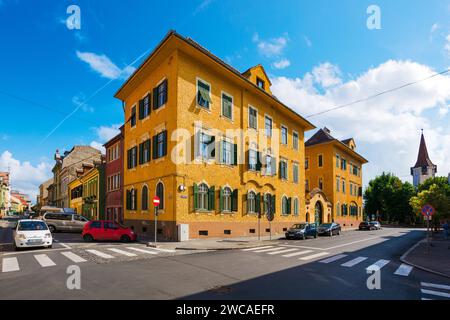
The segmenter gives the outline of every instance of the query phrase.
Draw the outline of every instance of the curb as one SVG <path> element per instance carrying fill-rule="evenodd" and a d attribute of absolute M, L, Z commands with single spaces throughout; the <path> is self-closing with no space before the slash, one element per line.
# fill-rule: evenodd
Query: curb
<path fill-rule="evenodd" d="M 426 240 L 421 240 L 418 242 L 409 249 L 400 257 L 400 261 L 404 263 L 412 266 L 418 269 L 434 274 L 448 278 L 450 278 L 450 276 L 424 267 L 410 262 L 407 260 L 406 259 L 408 254 L 412 251 L 420 244 Z"/>

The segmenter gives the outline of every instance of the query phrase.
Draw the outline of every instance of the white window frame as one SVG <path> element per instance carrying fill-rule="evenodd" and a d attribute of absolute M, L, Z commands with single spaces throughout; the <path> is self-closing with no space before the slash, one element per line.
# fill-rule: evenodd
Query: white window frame
<path fill-rule="evenodd" d="M 292 132 L 293 148 L 295 150 L 299 150 L 299 136 L 298 131 L 293 130 Z M 295 135 L 297 138 L 297 143 L 295 146 L 295 137 L 294 139 Z"/>
<path fill-rule="evenodd" d="M 221 93 L 221 116 L 229 120 L 234 121 L 234 99 L 233 95 L 232 95 L 227 92 L 222 90 Z M 231 117 L 226 116 L 223 112 L 223 97 L 224 95 L 229 96 L 227 97 L 231 98 Z"/>
<path fill-rule="evenodd" d="M 289 131 L 287 126 L 282 124 L 281 127 L 281 144 L 287 146 L 288 146 L 289 141 L 288 136 L 289 134 L 288 133 Z M 283 129 L 286 129 L 286 143 L 283 143 Z"/>
<path fill-rule="evenodd" d="M 264 135 L 267 137 L 272 137 L 273 135 L 273 118 L 267 114 L 265 114 L 264 119 Z M 269 118 L 271 121 L 270 135 L 267 135 L 266 124 L 266 118 Z"/>
<path fill-rule="evenodd" d="M 258 112 L 259 114 L 258 108 L 255 107 L 251 105 L 248 105 L 248 127 L 255 130 L 258 130 Z M 252 109 L 256 111 L 256 128 L 251 127 L 250 124 L 250 109 Z"/>

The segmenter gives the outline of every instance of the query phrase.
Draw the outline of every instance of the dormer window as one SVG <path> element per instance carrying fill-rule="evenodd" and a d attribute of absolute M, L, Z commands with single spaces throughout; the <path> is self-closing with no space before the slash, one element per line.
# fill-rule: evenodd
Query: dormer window
<path fill-rule="evenodd" d="M 257 76 L 256 82 L 257 86 L 262 89 L 265 90 L 265 81 L 261 79 L 258 77 Z"/>

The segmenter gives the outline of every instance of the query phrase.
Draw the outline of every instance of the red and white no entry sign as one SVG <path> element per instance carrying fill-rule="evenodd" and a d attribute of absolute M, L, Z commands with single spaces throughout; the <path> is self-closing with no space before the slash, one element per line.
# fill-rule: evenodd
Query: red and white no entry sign
<path fill-rule="evenodd" d="M 430 217 L 434 215 L 435 211 L 434 207 L 430 205 L 425 205 L 422 209 L 422 214 L 423 216 L 427 216 Z"/>
<path fill-rule="evenodd" d="M 156 195 L 153 199 L 153 204 L 155 207 L 159 206 L 160 202 L 160 198 L 157 196 Z"/>

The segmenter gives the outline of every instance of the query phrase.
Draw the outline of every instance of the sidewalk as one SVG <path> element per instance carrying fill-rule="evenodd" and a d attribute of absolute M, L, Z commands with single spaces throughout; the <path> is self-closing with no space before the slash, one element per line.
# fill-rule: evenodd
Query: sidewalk
<path fill-rule="evenodd" d="M 419 269 L 450 278 L 450 240 L 445 240 L 441 238 L 432 238 L 429 254 L 428 252 L 426 239 L 420 241 L 405 253 L 400 259 L 404 263 L 411 265 Z"/>
<path fill-rule="evenodd" d="M 219 238 L 194 239 L 183 242 L 158 242 L 157 244 L 158 248 L 173 250 L 229 250 L 249 248 L 268 245 L 275 244 L 280 240 L 285 240 L 284 234 L 276 234 L 271 236 L 261 236 L 259 241 L 257 236 L 247 237 Z M 144 238 L 140 238 L 139 241 L 145 243 L 149 246 L 154 246 L 154 239 Z M 342 228 L 343 232 L 355 230 L 353 226 L 352 228 Z"/>

